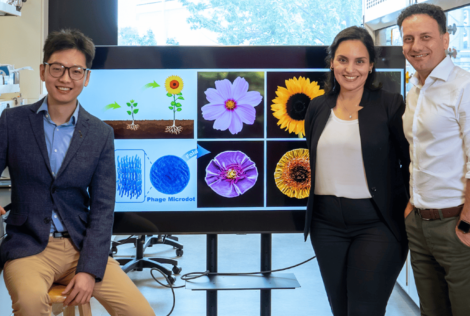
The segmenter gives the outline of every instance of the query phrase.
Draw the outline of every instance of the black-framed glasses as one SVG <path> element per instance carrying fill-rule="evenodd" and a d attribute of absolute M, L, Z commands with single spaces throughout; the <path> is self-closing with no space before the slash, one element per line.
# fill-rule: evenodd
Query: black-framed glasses
<path fill-rule="evenodd" d="M 63 76 L 66 70 L 68 70 L 69 77 L 74 81 L 81 80 L 89 69 L 78 66 L 66 67 L 63 65 L 59 63 L 50 63 L 44 62 L 45 65 L 49 65 L 49 72 L 51 76 L 55 78 L 59 78 Z"/>

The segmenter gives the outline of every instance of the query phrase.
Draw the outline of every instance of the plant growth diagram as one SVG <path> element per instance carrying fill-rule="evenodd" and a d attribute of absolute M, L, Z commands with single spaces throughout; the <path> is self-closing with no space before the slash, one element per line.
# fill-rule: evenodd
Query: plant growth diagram
<path fill-rule="evenodd" d="M 119 117 L 127 117 L 127 120 L 105 120 L 106 123 L 113 127 L 115 134 L 115 139 L 147 139 L 170 138 L 192 138 L 194 134 L 194 120 L 176 120 L 177 113 L 183 111 L 183 103 L 184 99 L 182 91 L 184 85 L 181 77 L 172 75 L 165 80 L 165 90 L 161 89 L 156 80 L 152 80 L 141 87 L 141 91 L 137 93 L 133 93 L 132 98 L 125 100 L 117 100 L 112 103 L 105 106 L 103 110 L 121 111 Z M 160 115 L 166 117 L 164 114 L 168 105 L 172 113 L 172 120 L 164 119 L 157 119 Z M 161 101 L 167 97 L 171 98 L 170 104 Z"/>

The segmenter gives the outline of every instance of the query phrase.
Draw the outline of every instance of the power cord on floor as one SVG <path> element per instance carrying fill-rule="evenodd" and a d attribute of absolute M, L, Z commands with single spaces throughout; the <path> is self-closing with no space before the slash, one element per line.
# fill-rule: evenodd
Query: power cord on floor
<path fill-rule="evenodd" d="M 172 293 L 173 300 L 172 307 L 168 315 L 166 316 L 170 316 L 172 313 L 174 309 L 176 301 L 174 289 L 177 288 L 184 288 L 185 286 L 186 285 L 177 286 L 173 286 L 166 274 L 159 269 L 157 268 L 152 268 L 150 272 L 153 279 L 158 283 L 164 287 L 169 288 L 171 289 Z M 153 274 L 154 269 L 155 270 L 158 271 L 165 279 L 167 283 L 168 284 L 164 284 L 159 281 Z"/>
<path fill-rule="evenodd" d="M 181 276 L 181 280 L 187 281 L 210 275 L 236 275 L 238 276 L 245 275 L 262 274 L 278 272 L 288 270 L 297 267 L 306 263 L 316 258 L 316 256 L 313 256 L 313 257 L 298 264 L 289 267 L 273 270 L 257 272 L 253 272 L 233 273 L 223 273 L 206 271 L 204 272 L 194 272 L 185 274 Z"/>
<path fill-rule="evenodd" d="M 284 268 L 266 271 L 256 272 L 227 273 L 212 272 L 208 271 L 202 272 L 193 272 L 185 274 L 181 276 L 181 280 L 186 281 L 193 280 L 204 276 L 213 275 L 234 275 L 238 276 L 245 275 L 262 274 L 278 272 L 288 270 L 297 267 L 306 263 L 316 258 L 316 256 L 309 258 L 309 259 L 295 265 Z M 172 307 L 170 312 L 167 316 L 171 315 L 174 309 L 176 300 L 175 295 L 174 288 L 182 288 L 186 285 L 176 286 L 172 285 L 167 275 L 160 270 L 156 268 L 152 268 L 150 272 L 153 279 L 158 283 L 164 287 L 172 289 L 173 301 Z M 167 284 L 164 284 L 157 280 L 153 273 L 154 270 L 158 271 L 166 280 Z"/>

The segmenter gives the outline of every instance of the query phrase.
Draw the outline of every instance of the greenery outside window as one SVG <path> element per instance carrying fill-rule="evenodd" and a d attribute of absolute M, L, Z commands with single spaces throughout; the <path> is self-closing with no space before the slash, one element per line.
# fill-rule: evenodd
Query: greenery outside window
<path fill-rule="evenodd" d="M 329 45 L 337 33 L 346 27 L 362 24 L 362 0 L 275 0 L 123 0 L 119 0 L 119 45 L 242 45 Z"/>

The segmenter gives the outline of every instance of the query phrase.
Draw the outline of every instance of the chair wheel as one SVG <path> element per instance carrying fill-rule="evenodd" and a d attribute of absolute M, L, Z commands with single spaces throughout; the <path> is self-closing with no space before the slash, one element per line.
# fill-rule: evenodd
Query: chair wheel
<path fill-rule="evenodd" d="M 112 246 L 111 251 L 113 255 L 117 254 L 118 250 L 117 247 L 113 247 Z"/>
<path fill-rule="evenodd" d="M 171 276 L 169 277 L 168 278 L 169 282 L 172 284 L 174 284 L 176 280 L 177 279 Z"/>
<path fill-rule="evenodd" d="M 172 269 L 172 270 L 175 275 L 180 274 L 180 273 L 182 270 L 182 268 L 180 267 L 174 266 Z"/>
<path fill-rule="evenodd" d="M 176 251 L 176 255 L 179 257 L 181 257 L 183 254 L 184 253 L 182 249 L 177 249 Z"/>

